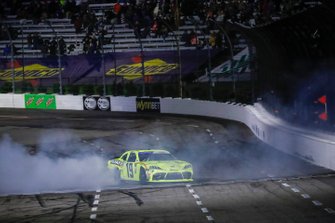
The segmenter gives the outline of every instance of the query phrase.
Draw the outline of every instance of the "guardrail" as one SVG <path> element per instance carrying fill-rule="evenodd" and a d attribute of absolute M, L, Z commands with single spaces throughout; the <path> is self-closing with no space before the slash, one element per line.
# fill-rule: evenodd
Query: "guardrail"
<path fill-rule="evenodd" d="M 212 117 L 237 121 L 243 123 L 261 140 L 279 150 L 297 156 L 314 164 L 335 170 L 335 136 L 329 135 L 317 132 L 312 132 L 305 130 L 296 128 L 275 117 L 270 114 L 258 104 L 254 106 L 235 103 L 225 103 L 176 98 L 160 98 L 138 97 L 89 96 L 79 95 L 78 96 L 70 95 L 23 94 L 0 94 L 0 108 L 21 108 L 44 109 L 75 110 L 99 110 L 125 112 L 132 112 L 145 113 L 152 112 L 166 114 L 176 114 Z"/>

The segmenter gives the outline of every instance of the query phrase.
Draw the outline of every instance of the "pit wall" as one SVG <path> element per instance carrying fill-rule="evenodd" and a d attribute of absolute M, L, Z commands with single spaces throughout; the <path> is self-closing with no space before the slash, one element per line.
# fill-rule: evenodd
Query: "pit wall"
<path fill-rule="evenodd" d="M 260 104 L 253 105 L 255 106 L 231 103 L 224 103 L 205 101 L 187 99 L 169 98 L 156 98 L 118 97 L 108 96 L 110 104 L 108 110 L 122 112 L 128 112 L 149 113 L 147 112 L 170 114 L 193 115 L 226 119 L 236 121 L 243 123 L 261 140 L 279 150 L 297 156 L 314 164 L 335 170 L 335 136 L 300 129 L 290 125 L 268 113 Z M 63 110 L 99 110 L 98 107 L 94 109 L 87 109 L 84 105 L 84 96 L 62 95 L 55 95 L 56 105 L 56 109 Z M 0 108 L 26 108 L 24 94 L 0 94 Z"/>

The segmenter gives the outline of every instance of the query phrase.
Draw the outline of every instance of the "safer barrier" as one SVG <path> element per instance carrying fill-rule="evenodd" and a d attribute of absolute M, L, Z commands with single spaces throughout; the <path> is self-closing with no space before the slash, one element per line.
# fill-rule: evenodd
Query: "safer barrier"
<path fill-rule="evenodd" d="M 299 157 L 312 163 L 331 169 L 335 170 L 335 136 L 305 130 L 296 128 L 275 117 L 270 114 L 258 104 L 254 106 L 232 103 L 225 103 L 175 98 L 147 98 L 125 97 L 115 97 L 109 96 L 110 100 L 110 110 L 122 112 L 158 112 L 168 114 L 194 115 L 201 116 L 213 117 L 238 121 L 243 123 L 250 128 L 253 133 L 261 140 L 279 150 Z M 84 110 L 84 96 L 62 95 L 56 95 L 56 108 L 62 110 Z M 0 94 L 0 108 L 25 108 L 24 94 Z"/>

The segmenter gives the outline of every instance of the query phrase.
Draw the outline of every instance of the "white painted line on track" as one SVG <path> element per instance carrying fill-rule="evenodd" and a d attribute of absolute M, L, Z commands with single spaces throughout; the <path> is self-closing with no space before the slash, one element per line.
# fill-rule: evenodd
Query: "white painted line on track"
<path fill-rule="evenodd" d="M 290 185 L 286 183 L 282 183 L 283 186 L 286 187 L 290 187 Z"/>
<path fill-rule="evenodd" d="M 305 199 L 310 199 L 311 198 L 310 195 L 306 194 L 301 194 L 301 196 Z"/>
<path fill-rule="evenodd" d="M 206 216 L 208 221 L 214 221 L 214 218 L 212 216 L 208 215 L 209 216 Z"/>
<path fill-rule="evenodd" d="M 296 188 L 291 188 L 292 191 L 296 193 L 300 193 L 300 190 Z"/>
<path fill-rule="evenodd" d="M 320 201 L 314 200 L 311 202 L 316 206 L 322 206 L 323 205 Z"/>
<path fill-rule="evenodd" d="M 328 212 L 330 214 L 335 214 L 335 210 L 334 210 L 331 208 L 325 208 L 324 210 Z"/>
<path fill-rule="evenodd" d="M 213 133 L 209 133 L 210 136 L 213 136 Z"/>
<path fill-rule="evenodd" d="M 212 131 L 210 129 L 206 129 L 206 132 L 210 133 Z"/>
<path fill-rule="evenodd" d="M 203 205 L 202 201 L 201 201 L 199 196 L 195 193 L 195 191 L 190 184 L 186 184 L 186 187 L 191 195 L 196 199 L 196 203 L 200 208 L 201 212 L 206 215 L 207 220 L 211 222 L 215 222 L 213 217 L 210 215 L 209 214 L 209 210 L 205 207 Z"/>
<path fill-rule="evenodd" d="M 96 207 L 92 207 L 91 211 L 94 212 L 96 212 L 98 208 Z"/>
<path fill-rule="evenodd" d="M 91 209 L 92 214 L 91 214 L 89 218 L 95 222 L 96 218 L 97 218 L 97 214 L 95 213 L 98 211 L 98 207 L 100 196 L 101 198 L 100 192 L 101 194 L 101 189 L 98 189 L 97 188 L 96 193 L 94 197 L 93 207 Z"/>
<path fill-rule="evenodd" d="M 158 141 L 161 139 L 158 137 L 155 139 Z"/>
<path fill-rule="evenodd" d="M 285 183 L 281 183 L 283 186 L 288 187 L 294 192 L 296 193 L 300 193 L 300 190 L 296 188 L 290 186 L 289 184 Z M 316 200 L 312 200 L 312 203 L 316 206 L 320 207 L 323 206 L 323 203 L 319 202 L 321 201 Z M 310 195 L 305 193 L 301 193 L 300 196 L 305 199 L 311 199 L 311 196 Z M 335 210 L 334 210 L 331 208 L 324 208 L 324 210 L 330 214 L 335 214 Z"/>
<path fill-rule="evenodd" d="M 220 142 L 218 141 L 213 142 L 216 144 L 217 144 Z"/>
<path fill-rule="evenodd" d="M 305 199 L 310 199 L 312 197 L 307 194 L 301 194 L 301 198 L 302 197 Z"/>
<path fill-rule="evenodd" d="M 90 219 L 95 220 L 97 216 L 96 214 L 91 214 L 90 217 Z"/>
<path fill-rule="evenodd" d="M 94 200 L 93 205 L 98 205 L 99 204 L 99 200 Z"/>
<path fill-rule="evenodd" d="M 200 198 L 197 194 L 193 194 L 193 197 L 196 199 L 200 199 Z"/>
<path fill-rule="evenodd" d="M 186 126 L 197 128 L 199 128 L 199 126 L 197 125 L 190 124 Z"/>
<path fill-rule="evenodd" d="M 203 205 L 202 201 L 196 201 L 196 204 L 200 206 Z"/>
<path fill-rule="evenodd" d="M 204 213 L 208 213 L 209 212 L 207 208 L 201 208 L 201 211 Z"/>

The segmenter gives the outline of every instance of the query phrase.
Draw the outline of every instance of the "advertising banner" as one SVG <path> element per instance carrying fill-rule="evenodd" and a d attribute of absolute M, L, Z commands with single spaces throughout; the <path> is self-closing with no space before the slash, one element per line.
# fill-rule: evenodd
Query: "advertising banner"
<path fill-rule="evenodd" d="M 136 108 L 137 112 L 155 112 L 160 113 L 160 99 L 158 98 L 136 98 Z"/>
<path fill-rule="evenodd" d="M 101 83 L 104 75 L 108 84 L 116 82 L 120 83 L 124 81 L 143 82 L 142 73 L 144 68 L 145 79 L 146 83 L 164 82 L 178 79 L 180 75 L 186 77 L 193 74 L 200 66 L 206 62 L 207 58 L 207 50 L 182 50 L 180 60 L 182 65 L 180 73 L 179 57 L 177 51 L 145 51 L 142 58 L 139 52 L 124 52 L 108 53 L 104 55 L 104 63 L 102 63 L 102 58 L 101 54 L 94 54 L 66 56 L 61 56 L 61 66 L 59 69 L 58 58 L 50 56 L 45 58 L 25 58 L 23 62 L 21 59 L 15 59 L 14 63 L 14 77 L 15 81 L 20 81 L 24 80 L 32 83 L 33 86 L 44 85 L 44 86 L 58 83 L 60 74 L 63 80 L 63 84 L 92 84 L 92 82 Z M 12 74 L 11 63 L 9 59 L 3 59 L 0 63 L 0 81 L 12 81 Z M 213 50 L 212 55 L 214 57 L 217 51 Z M 142 68 L 142 59 L 144 63 Z M 24 70 L 22 67 L 24 63 Z"/>
<path fill-rule="evenodd" d="M 233 63 L 231 63 L 231 60 L 228 60 L 211 70 L 211 75 L 213 80 L 216 81 L 221 81 L 230 82 L 234 80 L 243 81 L 251 81 L 249 63 L 250 58 L 249 53 L 249 49 L 245 48 L 235 55 L 234 55 L 233 59 Z M 208 74 L 206 74 L 196 79 L 200 82 L 207 82 L 209 81 Z M 232 76 L 232 69 L 234 72 L 234 76 Z"/>
<path fill-rule="evenodd" d="M 84 109 L 87 110 L 92 110 L 105 111 L 109 111 L 110 109 L 110 97 L 98 96 L 85 96 L 83 97 L 83 101 Z"/>
<path fill-rule="evenodd" d="M 54 95 L 40 94 L 25 94 L 25 108 L 36 109 L 56 109 L 56 100 Z"/>

